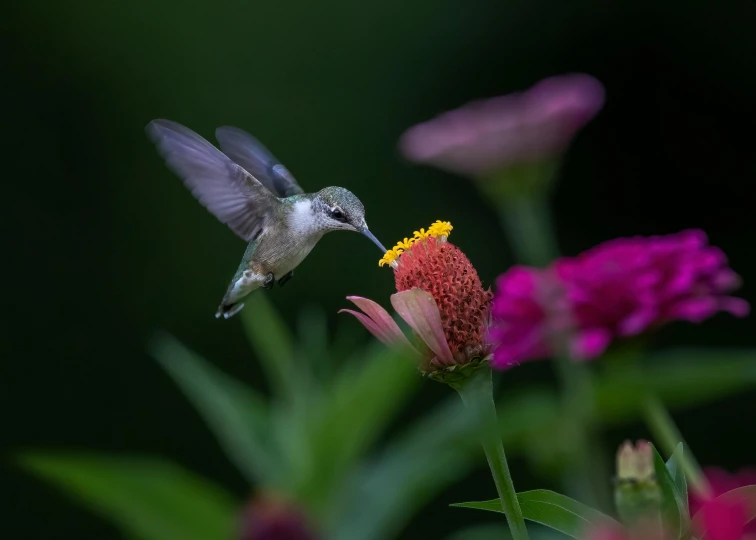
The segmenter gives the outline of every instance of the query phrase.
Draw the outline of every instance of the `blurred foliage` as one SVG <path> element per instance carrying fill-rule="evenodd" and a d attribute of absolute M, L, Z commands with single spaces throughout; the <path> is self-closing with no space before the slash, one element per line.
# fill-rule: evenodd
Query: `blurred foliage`
<path fill-rule="evenodd" d="M 570 537 L 579 540 L 583 538 L 586 531 L 602 524 L 617 524 L 612 518 L 564 495 L 546 490 L 533 490 L 517 494 L 525 519 L 551 528 Z M 498 498 L 489 501 L 458 503 L 451 506 L 476 509 L 502 513 L 502 509 Z"/>
<path fill-rule="evenodd" d="M 313 517 L 327 538 L 365 540 L 394 537 L 420 505 L 466 472 L 474 455 L 474 434 L 478 424 L 455 399 L 430 412 L 387 443 L 383 449 L 370 455 L 369 450 L 412 394 L 420 380 L 411 360 L 376 343 L 347 359 L 328 377 L 315 376 L 321 362 L 334 360 L 327 344 L 322 350 L 294 347 L 295 340 L 263 294 L 252 296 L 244 313 L 251 341 L 264 366 L 271 392 L 269 400 L 244 384 L 224 374 L 170 336 L 162 334 L 153 340 L 150 351 L 194 404 L 232 462 L 259 494 L 283 494 L 300 505 Z M 224 494 L 216 512 L 211 505 L 202 515 L 193 509 L 217 498 L 217 488 L 206 486 L 175 465 L 104 458 L 70 457 L 53 453 L 33 453 L 22 458 L 22 465 L 82 497 L 95 509 L 145 540 L 168 540 L 183 536 L 176 531 L 193 528 L 193 521 L 211 512 L 213 519 L 186 538 L 230 538 L 243 503 L 230 504 L 231 496 Z M 175 478 L 172 490 L 162 486 Z M 315 339 L 315 331 L 310 327 L 308 339 Z M 326 343 L 321 335 L 316 341 Z"/>
<path fill-rule="evenodd" d="M 413 515 L 439 491 L 464 477 L 478 456 L 479 419 L 454 396 L 373 449 L 415 391 L 420 379 L 411 359 L 377 343 L 346 358 L 336 359 L 317 315 L 307 315 L 299 336 L 293 336 L 264 294 L 251 295 L 242 316 L 252 345 L 263 367 L 271 394 L 269 398 L 221 371 L 169 335 L 160 333 L 151 343 L 152 354 L 195 406 L 231 461 L 258 494 L 283 494 L 303 507 L 328 539 L 342 540 L 374 540 L 395 538 Z M 232 504 L 233 497 L 173 464 L 159 461 L 36 452 L 22 456 L 23 466 L 79 496 L 94 509 L 143 540 L 169 540 L 178 536 L 197 539 L 231 538 L 244 501 Z M 718 378 L 717 390 L 721 393 L 740 389 L 756 361 L 756 351 L 735 353 L 728 359 L 720 352 L 667 351 L 661 377 L 653 372 L 660 367 L 613 369 L 595 381 L 593 398 L 602 423 L 635 415 L 648 387 L 687 404 L 712 397 L 689 383 L 708 375 L 712 361 L 732 375 Z M 527 390 L 499 402 L 500 434 L 506 447 L 547 463 L 563 457 L 572 443 L 565 438 L 551 445 L 565 418 L 552 389 Z M 576 538 L 586 525 L 610 518 L 570 498 L 548 490 L 534 490 L 518 494 L 526 518 Z M 666 501 L 680 502 L 682 475 L 670 459 L 671 477 L 662 461 L 657 474 Z M 464 503 L 456 506 L 502 511 L 497 500 L 480 503 Z M 642 384 L 636 388 L 626 374 L 631 369 Z M 339 360 L 338 369 L 328 370 L 323 366 Z M 610 391 L 630 387 L 634 392 Z M 570 467 L 570 461 L 560 461 L 562 467 Z M 695 354 L 697 364 L 688 363 Z"/>

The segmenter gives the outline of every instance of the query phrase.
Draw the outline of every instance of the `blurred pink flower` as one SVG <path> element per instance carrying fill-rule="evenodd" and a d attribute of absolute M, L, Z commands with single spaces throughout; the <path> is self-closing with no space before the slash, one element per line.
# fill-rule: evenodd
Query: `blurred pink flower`
<path fill-rule="evenodd" d="M 543 295 L 539 293 L 545 282 L 543 270 L 522 266 L 515 266 L 497 279 L 492 311 L 493 326 L 490 330 L 490 341 L 494 346 L 494 367 L 502 368 L 525 361 L 549 357 L 551 350 L 550 327 L 547 323 L 548 319 L 544 308 Z"/>
<path fill-rule="evenodd" d="M 241 528 L 239 536 L 239 540 L 315 540 L 319 537 L 314 533 L 303 513 L 283 499 L 276 497 L 267 495 L 259 496 L 250 502 L 242 513 Z"/>
<path fill-rule="evenodd" d="M 708 245 L 706 234 L 699 230 L 689 230 L 665 236 L 622 238 L 603 243 L 575 257 L 560 258 L 544 271 L 518 266 L 499 277 L 493 307 L 494 319 L 491 340 L 495 347 L 495 366 L 502 368 L 524 361 L 542 358 L 552 354 L 555 342 L 566 341 L 563 345 L 573 358 L 580 360 L 592 359 L 601 355 L 615 338 L 633 336 L 670 321 L 681 320 L 698 323 L 722 310 L 741 318 L 749 313 L 747 301 L 728 295 L 740 286 L 740 279 L 727 265 L 727 260 L 722 250 Z"/>
<path fill-rule="evenodd" d="M 728 505 L 721 501 L 710 501 L 697 495 L 691 491 L 689 495 L 690 514 L 694 515 L 704 508 L 703 517 L 708 530 L 713 532 L 712 523 L 725 522 L 731 522 L 742 527 L 745 520 L 746 503 Z M 756 468 L 742 469 L 736 473 L 731 474 L 721 468 L 711 467 L 704 470 L 705 475 L 711 487 L 713 499 L 734 489 L 750 485 L 756 485 Z M 752 521 L 743 530 L 752 535 L 756 535 L 756 521 Z M 718 519 L 719 514 L 726 517 L 729 515 L 731 519 Z M 711 535 L 709 540 L 718 540 L 718 537 Z"/>
<path fill-rule="evenodd" d="M 461 174 L 475 176 L 489 173 L 510 164 L 555 157 L 564 151 L 578 131 L 600 111 L 604 103 L 604 87 L 597 79 L 585 74 L 568 74 L 544 79 L 526 91 L 473 102 L 408 129 L 400 139 L 400 149 L 410 161 L 429 164 Z"/>
<path fill-rule="evenodd" d="M 702 537 L 705 531 L 707 540 L 745 540 L 745 528 L 747 521 L 747 503 L 744 501 L 725 501 L 718 499 L 713 499 L 703 503 L 701 510 L 704 530 L 697 531 Z"/>

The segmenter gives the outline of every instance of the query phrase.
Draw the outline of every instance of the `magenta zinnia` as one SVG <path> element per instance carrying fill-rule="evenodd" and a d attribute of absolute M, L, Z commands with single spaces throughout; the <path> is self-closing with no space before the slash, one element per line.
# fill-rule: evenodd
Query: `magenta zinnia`
<path fill-rule="evenodd" d="M 406 238 L 386 253 L 379 262 L 381 266 L 389 264 L 394 270 L 397 293 L 391 296 L 391 304 L 400 316 L 412 329 L 419 340 L 412 348 L 422 357 L 421 369 L 426 372 L 467 364 L 473 360 L 485 358 L 490 350 L 487 340 L 492 294 L 490 290 L 484 290 L 476 271 L 462 251 L 447 240 L 452 228 L 450 223 L 437 221 L 427 230 L 416 231 L 411 239 Z M 371 333 L 386 344 L 408 346 L 409 342 L 387 311 L 371 300 L 359 297 L 347 297 L 364 312 L 342 310 L 356 316 Z"/>
<path fill-rule="evenodd" d="M 671 321 L 680 320 L 698 323 L 722 310 L 740 318 L 750 312 L 746 300 L 729 295 L 740 285 L 740 278 L 728 267 L 726 257 L 720 249 L 709 245 L 705 233 L 699 230 L 690 230 L 666 236 L 623 238 L 606 242 L 575 257 L 560 258 L 545 270 L 516 266 L 498 278 L 493 310 L 494 324 L 490 339 L 496 344 L 494 364 L 502 369 L 517 363 L 546 357 L 554 353 L 555 344 L 561 345 L 574 359 L 590 359 L 600 356 L 614 339 L 637 335 Z"/>

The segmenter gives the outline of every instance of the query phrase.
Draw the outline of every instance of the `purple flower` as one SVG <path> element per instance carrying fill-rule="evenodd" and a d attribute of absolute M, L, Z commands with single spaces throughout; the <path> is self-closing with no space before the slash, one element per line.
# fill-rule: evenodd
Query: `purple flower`
<path fill-rule="evenodd" d="M 604 88 L 598 80 L 586 74 L 569 74 L 544 79 L 526 91 L 473 102 L 409 129 L 401 138 L 400 147 L 404 155 L 411 161 L 430 164 L 463 175 L 478 176 L 493 172 L 507 165 L 556 157 L 565 150 L 578 131 L 600 111 L 604 103 Z"/>
<path fill-rule="evenodd" d="M 637 335 L 670 321 L 681 320 L 698 323 L 723 310 L 741 318 L 749 313 L 747 301 L 728 295 L 740 286 L 740 279 L 727 265 L 727 259 L 722 251 L 708 244 L 706 234 L 699 230 L 689 230 L 666 236 L 623 238 L 605 242 L 577 256 L 558 259 L 545 272 L 523 267 L 513 268 L 498 279 L 493 309 L 494 323 L 491 339 L 495 346 L 495 363 L 500 369 L 519 362 L 550 356 L 556 341 L 561 340 L 573 358 L 585 360 L 600 356 L 615 338 Z"/>

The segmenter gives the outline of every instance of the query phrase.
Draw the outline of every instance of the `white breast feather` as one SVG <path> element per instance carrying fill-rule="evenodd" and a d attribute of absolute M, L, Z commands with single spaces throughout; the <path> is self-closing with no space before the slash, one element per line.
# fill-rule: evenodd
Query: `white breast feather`
<path fill-rule="evenodd" d="M 289 227 L 296 235 L 305 238 L 314 232 L 317 227 L 316 221 L 312 211 L 312 203 L 308 200 L 303 200 L 295 203 L 292 213 L 290 215 Z"/>

